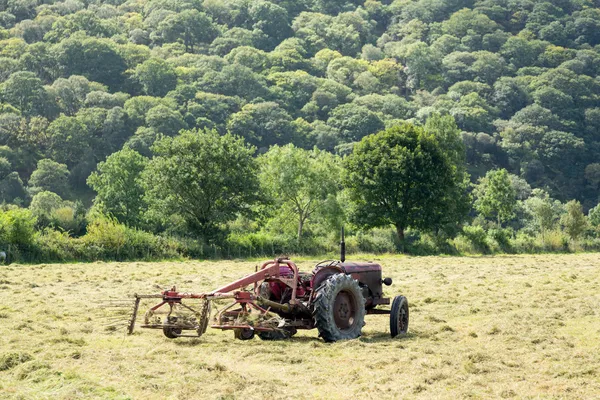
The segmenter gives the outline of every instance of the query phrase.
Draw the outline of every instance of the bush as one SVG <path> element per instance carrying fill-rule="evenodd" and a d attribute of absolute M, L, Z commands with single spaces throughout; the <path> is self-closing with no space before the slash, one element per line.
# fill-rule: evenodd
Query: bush
<path fill-rule="evenodd" d="M 465 226 L 462 232 L 453 242 L 455 246 L 460 253 L 478 253 L 489 254 L 491 250 L 487 239 L 487 235 L 484 229 L 479 226 Z"/>
<path fill-rule="evenodd" d="M 500 251 L 505 253 L 509 253 L 513 252 L 511 241 L 513 234 L 512 229 L 490 229 L 488 232 L 488 238 L 491 239 L 494 252 Z"/>
<path fill-rule="evenodd" d="M 515 239 L 512 242 L 511 246 L 515 252 L 523 254 L 527 254 L 536 253 L 540 252 L 541 248 L 536 245 L 536 238 L 524 232 L 518 232 Z"/>
<path fill-rule="evenodd" d="M 29 210 L 20 208 L 13 208 L 0 213 L 0 244 L 4 250 L 9 246 L 15 246 L 21 250 L 30 247 L 34 240 L 36 234 L 35 229 L 36 219 Z"/>
<path fill-rule="evenodd" d="M 542 237 L 538 235 L 538 246 L 546 252 L 569 252 L 569 238 L 562 230 L 557 229 L 548 232 Z"/>
<path fill-rule="evenodd" d="M 356 236 L 358 251 L 369 253 L 392 253 L 397 251 L 397 247 L 395 241 L 397 236 L 392 229 L 374 229 L 368 232 L 359 231 Z"/>

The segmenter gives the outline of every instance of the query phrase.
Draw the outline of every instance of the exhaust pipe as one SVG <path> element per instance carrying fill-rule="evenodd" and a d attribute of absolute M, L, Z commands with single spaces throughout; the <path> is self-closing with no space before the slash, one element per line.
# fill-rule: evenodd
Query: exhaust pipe
<path fill-rule="evenodd" d="M 345 235 L 344 228 L 342 225 L 341 232 L 340 252 L 340 261 L 343 263 L 345 260 L 346 251 L 345 240 Z"/>

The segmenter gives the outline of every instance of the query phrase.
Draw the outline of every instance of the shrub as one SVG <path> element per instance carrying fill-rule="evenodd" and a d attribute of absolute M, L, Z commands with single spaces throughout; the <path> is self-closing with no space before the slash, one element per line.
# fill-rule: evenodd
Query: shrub
<path fill-rule="evenodd" d="M 569 252 L 569 237 L 565 233 L 558 229 L 546 232 L 543 238 L 543 243 L 540 236 L 538 244 L 545 252 Z"/>
<path fill-rule="evenodd" d="M 453 241 L 458 251 L 462 253 L 481 253 L 486 254 L 490 253 L 490 248 L 485 230 L 479 226 L 465 226 L 461 234 Z"/>
<path fill-rule="evenodd" d="M 515 239 L 512 242 L 511 246 L 515 252 L 524 254 L 535 253 L 539 252 L 542 249 L 536 245 L 536 238 L 524 232 L 518 232 Z"/>
<path fill-rule="evenodd" d="M 495 251 L 499 251 L 507 253 L 514 252 L 511 245 L 512 233 L 512 229 L 490 229 L 488 232 L 488 238 L 493 241 L 493 246 Z"/>
<path fill-rule="evenodd" d="M 396 251 L 397 247 L 395 241 L 396 236 L 392 229 L 374 229 L 368 232 L 361 231 L 356 235 L 357 239 L 358 250 L 361 252 L 374 253 L 392 253 Z"/>
<path fill-rule="evenodd" d="M 0 242 L 2 246 L 16 246 L 20 249 L 27 248 L 33 243 L 35 235 L 35 229 L 36 219 L 29 210 L 20 208 L 13 208 L 0 213 Z"/>

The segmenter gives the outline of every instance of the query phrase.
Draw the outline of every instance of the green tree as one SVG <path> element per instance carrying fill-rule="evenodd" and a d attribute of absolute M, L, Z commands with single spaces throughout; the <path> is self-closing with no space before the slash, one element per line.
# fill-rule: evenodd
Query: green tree
<path fill-rule="evenodd" d="M 369 110 L 367 107 L 351 103 L 338 106 L 332 111 L 327 122 L 330 126 L 334 127 L 339 130 L 341 137 L 347 142 L 359 141 L 364 137 L 370 134 L 383 130 L 385 126 L 379 115 Z"/>
<path fill-rule="evenodd" d="M 211 19 L 207 14 L 191 9 L 170 15 L 163 20 L 158 26 L 158 30 L 165 41 L 180 41 L 185 45 L 186 52 L 195 52 L 195 46 L 201 43 L 210 43 L 218 36 L 218 30 Z"/>
<path fill-rule="evenodd" d="M 524 206 L 532 221 L 533 228 L 540 233 L 543 242 L 547 233 L 555 227 L 560 218 L 560 214 L 562 210 L 562 205 L 558 201 L 551 199 L 547 193 L 540 189 L 533 189 L 532 196 L 524 201 Z"/>
<path fill-rule="evenodd" d="M 96 171 L 91 174 L 87 180 L 88 184 L 97 194 L 94 200 L 94 205 L 98 210 L 115 218 L 121 223 L 133 227 L 143 226 L 144 215 L 147 210 L 147 205 L 144 198 L 145 190 L 141 175 L 150 161 L 132 149 L 126 148 L 107 157 L 105 162 L 99 163 Z"/>
<path fill-rule="evenodd" d="M 434 227 L 436 231 L 444 230 L 451 235 L 457 233 L 459 225 L 465 220 L 470 209 L 471 200 L 468 191 L 470 184 L 470 177 L 466 169 L 466 151 L 461 132 L 452 116 L 447 115 L 443 116 L 435 112 L 428 118 L 424 127 L 426 133 L 434 135 L 439 144 L 440 148 L 447 158 L 452 170 L 454 177 L 454 186 L 448 187 L 444 196 L 438 200 L 445 203 L 445 207 L 436 209 L 440 214 L 438 217 L 438 224 Z"/>
<path fill-rule="evenodd" d="M 240 214 L 249 214 L 251 205 L 255 203 L 259 197 L 258 167 L 252 156 L 255 149 L 245 144 L 243 140 L 229 134 L 221 136 L 215 131 L 202 131 L 192 130 L 183 132 L 175 138 L 166 137 L 157 141 L 153 147 L 154 157 L 150 162 L 143 175 L 147 193 L 145 197 L 150 204 L 151 210 L 157 217 L 165 219 L 172 215 L 177 215 L 185 221 L 190 233 L 208 239 L 216 238 L 222 229 L 222 224 L 234 219 Z"/>
<path fill-rule="evenodd" d="M 90 138 L 88 128 L 85 124 L 75 117 L 69 117 L 63 115 L 55 120 L 49 125 L 47 130 L 49 138 L 49 154 L 53 159 L 70 167 L 72 167 L 85 157 L 86 153 L 90 150 L 89 143 Z"/>
<path fill-rule="evenodd" d="M 1 85 L 2 97 L 4 101 L 16 107 L 25 115 L 29 115 L 40 114 L 46 95 L 42 82 L 34 73 L 26 71 L 20 71 L 12 74 L 7 81 Z"/>
<path fill-rule="evenodd" d="M 146 115 L 146 125 L 151 128 L 156 132 L 171 136 L 176 135 L 180 130 L 188 128 L 180 112 L 161 104 L 149 110 Z"/>
<path fill-rule="evenodd" d="M 33 196 L 40 192 L 47 191 L 52 192 L 63 198 L 68 198 L 70 194 L 69 181 L 69 173 L 67 165 L 58 163 L 50 159 L 43 159 L 38 161 L 36 170 L 32 174 L 29 180 L 28 185 L 29 192 Z"/>
<path fill-rule="evenodd" d="M 152 58 L 137 66 L 134 73 L 134 77 L 140 82 L 143 87 L 146 94 L 152 96 L 162 97 L 175 88 L 177 83 L 177 76 L 172 66 L 163 60 Z"/>
<path fill-rule="evenodd" d="M 260 158 L 259 162 L 261 167 L 260 176 L 261 183 L 278 207 L 290 208 L 297 219 L 298 223 L 297 236 L 299 242 L 302 238 L 303 230 L 307 222 L 331 195 L 336 195 L 339 190 L 340 169 L 336 158 L 329 153 L 317 150 L 308 151 L 291 145 L 281 147 L 275 146 Z"/>
<path fill-rule="evenodd" d="M 117 90 L 121 89 L 124 79 L 124 73 L 127 68 L 126 62 L 113 41 L 107 39 L 87 38 L 73 36 L 63 40 L 51 49 L 51 53 L 55 57 L 63 76 L 82 75 L 86 77 L 91 81 L 99 82 L 106 85 L 113 90 Z"/>
<path fill-rule="evenodd" d="M 287 143 L 295 141 L 295 130 L 290 115 L 278 104 L 274 102 L 262 102 L 264 103 L 249 104 L 245 105 L 241 111 L 232 115 L 227 123 L 227 129 L 233 134 L 244 138 L 253 145 L 258 147 L 267 149 L 274 144 L 283 143 Z"/>
<path fill-rule="evenodd" d="M 475 209 L 485 218 L 495 218 L 500 229 L 502 223 L 508 221 L 515 216 L 515 209 L 517 202 L 516 193 L 507 170 L 501 169 L 489 171 L 484 177 L 479 179 L 478 184 L 475 186 L 474 193 L 476 199 L 474 205 Z"/>
<path fill-rule="evenodd" d="M 427 133 L 421 128 L 408 124 L 404 124 L 364 138 L 355 146 L 353 152 L 343 161 L 346 169 L 344 182 L 356 207 L 354 220 L 359 226 L 370 228 L 394 225 L 399 239 L 403 244 L 406 228 L 430 230 L 439 225 L 441 216 L 447 205 L 445 198 L 448 192 L 454 190 L 457 184 L 451 163 L 440 147 L 435 137 Z"/>
<path fill-rule="evenodd" d="M 595 207 L 591 209 L 590 210 L 588 214 L 588 219 L 590 223 L 596 230 L 600 232 L 600 204 Z"/>
<path fill-rule="evenodd" d="M 565 214 L 561 217 L 560 221 L 565 231 L 574 243 L 584 234 L 588 226 L 588 220 L 584 214 L 580 201 L 572 200 L 565 205 Z"/>

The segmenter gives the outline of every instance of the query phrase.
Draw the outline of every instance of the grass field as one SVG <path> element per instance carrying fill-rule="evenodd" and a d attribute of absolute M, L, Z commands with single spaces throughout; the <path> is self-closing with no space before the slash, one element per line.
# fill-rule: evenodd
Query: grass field
<path fill-rule="evenodd" d="M 386 289 L 389 296 L 401 293 L 407 296 L 411 307 L 410 333 L 403 338 L 389 339 L 388 316 L 368 316 L 361 339 L 328 345 L 317 338 L 317 331 L 302 331 L 288 342 L 236 341 L 232 333 L 210 330 L 202 338 L 169 340 L 157 331 L 139 330 L 132 336 L 107 329 L 96 302 L 110 297 L 123 298 L 134 293 L 152 293 L 176 283 L 179 290 L 204 291 L 253 271 L 255 262 L 107 263 L 64 265 L 0 266 L 0 399 L 64 399 L 87 398 L 136 399 L 250 399 L 311 398 L 336 399 L 401 398 L 444 399 L 473 398 L 600 398 L 600 256 L 595 254 L 472 258 L 371 258 L 384 265 L 384 276 L 393 277 L 395 284 Z M 298 264 L 307 272 L 315 262 L 304 260 Z"/>

